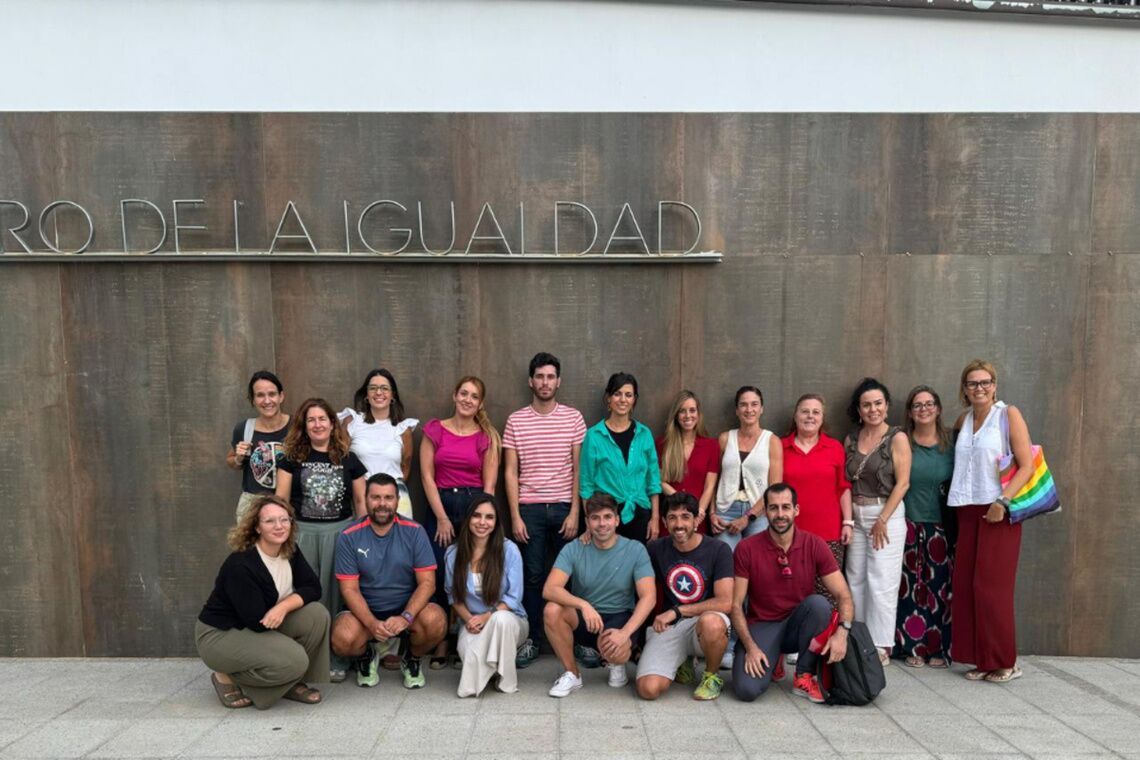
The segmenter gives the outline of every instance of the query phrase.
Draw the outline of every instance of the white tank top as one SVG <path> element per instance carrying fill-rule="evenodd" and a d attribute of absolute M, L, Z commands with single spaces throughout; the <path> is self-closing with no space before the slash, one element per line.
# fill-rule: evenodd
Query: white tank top
<path fill-rule="evenodd" d="M 757 442 L 742 462 L 738 445 L 738 429 L 728 430 L 726 446 L 722 457 L 720 478 L 717 491 L 716 504 L 717 510 L 723 512 L 736 500 L 743 472 L 744 491 L 750 504 L 755 504 L 761 497 L 768 484 L 770 439 L 772 435 L 771 431 L 762 429 Z"/>
<path fill-rule="evenodd" d="M 999 400 L 994 404 L 979 430 L 975 434 L 972 408 L 966 415 L 956 441 L 954 468 L 947 504 L 952 507 L 991 504 L 1001 495 L 1001 489 L 998 468 L 998 457 L 1004 453 L 1004 443 L 1000 422 L 1002 411 L 1007 405 Z"/>

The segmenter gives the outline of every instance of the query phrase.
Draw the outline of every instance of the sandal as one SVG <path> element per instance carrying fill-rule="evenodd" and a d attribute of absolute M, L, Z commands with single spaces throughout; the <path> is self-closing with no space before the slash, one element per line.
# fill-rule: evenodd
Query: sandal
<path fill-rule="evenodd" d="M 252 700 L 244 694 L 240 687 L 234 683 L 227 684 L 220 681 L 217 677 L 217 673 L 211 673 L 211 682 L 221 704 L 225 707 L 231 709 L 238 709 L 248 707 L 252 705 Z"/>
<path fill-rule="evenodd" d="M 947 669 L 949 666 L 949 662 L 944 658 L 936 657 L 932 657 L 928 662 L 929 667 L 937 669 Z"/>
<path fill-rule="evenodd" d="M 990 674 L 990 671 L 985 671 L 975 668 L 965 673 L 964 676 L 967 680 L 974 681 L 979 681 L 987 679 Z"/>
<path fill-rule="evenodd" d="M 890 665 L 891 659 L 889 653 L 883 649 L 879 649 L 879 659 L 882 666 L 886 667 Z"/>
<path fill-rule="evenodd" d="M 1022 677 L 1023 671 L 1016 665 L 1011 668 L 995 670 L 985 676 L 985 681 L 993 683 L 1007 683 Z"/>
<path fill-rule="evenodd" d="M 303 682 L 296 682 L 283 696 L 284 699 L 311 705 L 317 704 L 322 701 L 322 696 L 319 690 L 310 687 Z"/>
<path fill-rule="evenodd" d="M 914 655 L 909 655 L 903 659 L 903 664 L 911 668 L 923 668 L 926 664 L 923 659 Z"/>

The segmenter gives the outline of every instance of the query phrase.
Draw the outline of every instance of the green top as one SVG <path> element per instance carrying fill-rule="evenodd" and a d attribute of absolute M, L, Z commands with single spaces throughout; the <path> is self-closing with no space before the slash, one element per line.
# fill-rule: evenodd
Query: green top
<path fill-rule="evenodd" d="M 588 602 L 600 613 L 608 614 L 633 610 L 637 602 L 636 583 L 643 578 L 654 578 L 654 571 L 645 546 L 635 541 L 618 536 L 615 544 L 606 550 L 600 549 L 591 542 L 583 545 L 578 539 L 568 542 L 556 558 L 553 566 L 570 576 L 572 593 Z"/>
<path fill-rule="evenodd" d="M 910 475 L 910 486 L 904 498 L 906 518 L 912 522 L 937 523 L 942 522 L 941 507 L 946 504 L 946 496 L 953 473 L 954 447 L 949 447 L 944 451 L 940 451 L 937 446 L 926 446 L 915 443 L 912 447 L 912 459 Z"/>
<path fill-rule="evenodd" d="M 621 508 L 621 523 L 632 521 L 637 508 L 650 509 L 650 496 L 661 493 L 659 464 L 652 434 L 645 425 L 632 420 L 635 429 L 627 461 L 602 420 L 588 430 L 582 444 L 580 458 L 580 497 L 583 502 L 596 492 L 602 492 L 613 496 Z"/>

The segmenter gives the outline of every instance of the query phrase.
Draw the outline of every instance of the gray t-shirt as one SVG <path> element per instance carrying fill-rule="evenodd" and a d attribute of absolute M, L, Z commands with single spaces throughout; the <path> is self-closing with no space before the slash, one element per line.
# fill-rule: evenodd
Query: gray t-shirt
<path fill-rule="evenodd" d="M 616 544 L 605 550 L 598 549 L 592 542 L 584 545 L 578 540 L 571 541 L 560 552 L 553 566 L 570 576 L 572 593 L 586 600 L 597 612 L 608 614 L 633 610 L 637 603 L 636 582 L 643 578 L 654 578 L 654 573 L 649 556 L 644 545 L 618 535 Z"/>

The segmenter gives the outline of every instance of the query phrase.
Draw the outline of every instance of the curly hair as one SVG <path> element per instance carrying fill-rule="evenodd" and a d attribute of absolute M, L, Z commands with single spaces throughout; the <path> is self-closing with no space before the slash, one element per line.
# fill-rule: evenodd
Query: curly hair
<path fill-rule="evenodd" d="M 235 551 L 240 552 L 248 550 L 256 544 L 259 538 L 257 528 L 259 524 L 261 511 L 271 504 L 280 507 L 286 511 L 291 521 L 289 536 L 281 548 L 279 556 L 285 559 L 291 558 L 296 548 L 296 537 L 297 529 L 294 510 L 289 501 L 272 494 L 267 494 L 256 499 L 238 524 L 231 528 L 227 537 L 228 545 Z"/>
<path fill-rule="evenodd" d="M 847 411 L 848 419 L 857 427 L 861 427 L 862 423 L 862 419 L 859 413 L 859 405 L 862 394 L 872 391 L 879 391 L 883 394 L 886 405 L 889 406 L 891 398 L 890 393 L 886 386 L 876 379 L 869 377 L 865 377 L 858 384 L 852 394 L 851 398 Z"/>
<path fill-rule="evenodd" d="M 320 407 L 328 416 L 332 429 L 329 442 L 328 455 L 330 462 L 335 465 L 339 465 L 342 459 L 347 456 L 350 446 L 350 439 L 344 427 L 338 419 L 330 404 L 322 398 L 309 398 L 303 402 L 292 419 L 288 433 L 284 442 L 284 452 L 293 462 L 304 463 L 310 456 L 312 448 L 306 427 L 307 414 L 314 407 Z"/>

